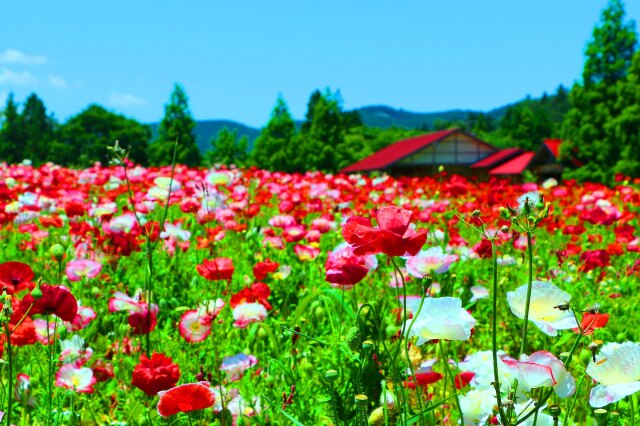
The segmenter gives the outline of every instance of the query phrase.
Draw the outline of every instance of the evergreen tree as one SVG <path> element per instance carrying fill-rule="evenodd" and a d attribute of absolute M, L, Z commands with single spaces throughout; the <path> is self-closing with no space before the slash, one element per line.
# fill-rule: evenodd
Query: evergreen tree
<path fill-rule="evenodd" d="M 614 166 L 612 172 L 634 177 L 640 176 L 640 50 L 635 55 L 627 76 L 623 82 L 617 85 L 617 108 L 620 112 L 617 116 L 613 117 L 606 127 L 607 143 L 620 145 L 620 153 Z"/>
<path fill-rule="evenodd" d="M 293 151 L 291 145 L 296 131 L 296 127 L 285 102 L 281 97 L 279 97 L 274 108 L 269 121 L 265 127 L 261 130 L 260 134 L 254 143 L 254 147 L 251 154 L 251 163 L 261 168 L 276 171 L 293 171 L 290 153 Z"/>
<path fill-rule="evenodd" d="M 52 158 L 56 163 L 66 165 L 88 166 L 97 161 L 106 166 L 112 158 L 109 148 L 118 140 L 120 146 L 129 151 L 128 158 L 137 163 L 146 164 L 146 147 L 151 135 L 150 128 L 124 116 L 108 111 L 102 107 L 94 104 L 69 119 L 61 128 L 58 142 L 53 145 Z"/>
<path fill-rule="evenodd" d="M 27 143 L 21 116 L 18 111 L 18 105 L 14 100 L 13 92 L 8 97 L 4 110 L 2 120 L 2 125 L 0 129 L 0 161 L 5 161 L 10 164 L 20 162 L 25 159 Z"/>
<path fill-rule="evenodd" d="M 235 165 L 239 167 L 245 165 L 247 159 L 248 139 L 245 135 L 238 142 L 237 130 L 231 131 L 225 125 L 211 141 L 211 149 L 207 153 L 207 161 L 210 165 L 214 164 Z"/>
<path fill-rule="evenodd" d="M 49 151 L 54 138 L 55 122 L 52 117 L 48 116 L 46 112 L 46 108 L 42 100 L 33 92 L 26 100 L 21 116 L 24 131 L 27 144 L 25 151 L 25 155 L 36 165 L 41 164 L 47 161 L 49 156 Z"/>
<path fill-rule="evenodd" d="M 612 121 L 626 109 L 625 98 L 620 98 L 620 84 L 624 82 L 633 57 L 637 38 L 632 22 L 624 22 L 624 9 L 620 0 L 612 0 L 602 13 L 600 25 L 595 27 L 592 40 L 588 44 L 582 84 L 575 84 L 570 93 L 569 97 L 572 108 L 566 115 L 563 125 L 563 137 L 568 141 L 563 145 L 561 155 L 567 167 L 564 177 L 604 181 L 610 181 L 614 172 L 614 167 L 620 160 L 626 149 L 624 140 L 616 139 L 612 133 Z M 578 165 L 576 170 L 569 169 Z"/>
<path fill-rule="evenodd" d="M 202 161 L 202 157 L 196 142 L 196 138 L 194 133 L 195 123 L 189 109 L 187 96 L 182 86 L 178 84 L 175 84 L 169 103 L 165 105 L 165 114 L 160 124 L 157 138 L 149 147 L 149 158 L 153 165 L 168 165 L 172 162 L 175 142 L 178 141 L 176 156 L 176 163 L 186 165 L 191 167 L 201 165 Z"/>

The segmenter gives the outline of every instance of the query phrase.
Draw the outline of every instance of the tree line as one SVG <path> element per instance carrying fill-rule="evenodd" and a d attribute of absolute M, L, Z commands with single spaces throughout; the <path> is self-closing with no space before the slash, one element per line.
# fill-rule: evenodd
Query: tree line
<path fill-rule="evenodd" d="M 284 99 L 279 97 L 269 120 L 249 150 L 250 141 L 225 127 L 211 139 L 211 148 L 204 155 L 198 149 L 194 133 L 195 123 L 189 109 L 187 96 L 182 85 L 175 84 L 156 136 L 152 137 L 151 127 L 93 104 L 61 124 L 48 114 L 44 103 L 34 94 L 29 96 L 21 108 L 10 94 L 0 120 L 0 161 L 19 162 L 28 157 L 35 166 L 50 161 L 61 165 L 82 167 L 98 162 L 106 165 L 110 159 L 109 147 L 117 140 L 128 150 L 130 160 L 143 165 L 164 165 L 172 163 L 174 146 L 177 140 L 176 162 L 190 166 L 219 164 L 256 167 L 287 172 L 321 171 L 335 172 L 398 140 L 433 130 L 460 127 L 499 147 L 515 146 L 534 151 L 546 137 L 566 139 L 561 150 L 561 158 L 566 167 L 566 178 L 611 182 L 617 172 L 631 177 L 640 175 L 640 55 L 634 23 L 625 21 L 624 6 L 620 0 L 610 0 L 587 45 L 583 77 L 569 90 L 561 86 L 552 94 L 536 99 L 528 98 L 505 108 L 500 114 L 469 113 L 465 121 L 435 121 L 432 126 L 413 129 L 394 128 L 382 129 L 364 125 L 357 111 L 344 111 L 339 91 L 317 90 L 310 95 L 304 121 L 297 123 L 291 115 Z"/>

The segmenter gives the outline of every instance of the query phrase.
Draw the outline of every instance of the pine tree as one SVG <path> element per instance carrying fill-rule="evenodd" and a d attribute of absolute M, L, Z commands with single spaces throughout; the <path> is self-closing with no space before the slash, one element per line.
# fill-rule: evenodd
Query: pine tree
<path fill-rule="evenodd" d="M 624 22 L 624 9 L 620 0 L 611 0 L 602 13 L 600 25 L 595 27 L 592 38 L 587 47 L 582 83 L 574 85 L 569 95 L 569 99 L 572 107 L 567 114 L 563 123 L 562 134 L 566 140 L 561 149 L 561 155 L 566 166 L 565 177 L 586 180 L 611 181 L 614 171 L 614 167 L 620 160 L 626 149 L 623 141 L 615 138 L 611 132 L 612 120 L 619 116 L 627 106 L 623 99 L 619 97 L 620 90 L 619 85 L 625 81 L 634 54 L 637 36 L 632 22 Z M 576 165 L 578 169 L 572 170 Z"/>
<path fill-rule="evenodd" d="M 237 130 L 231 131 L 225 125 L 211 141 L 211 149 L 207 153 L 207 162 L 211 165 L 215 164 L 234 165 L 239 167 L 244 165 L 247 159 L 248 139 L 244 136 L 238 140 Z"/>
<path fill-rule="evenodd" d="M 189 109 L 187 96 L 182 86 L 178 84 L 175 84 L 169 103 L 165 105 L 165 114 L 160 124 L 157 138 L 149 147 L 149 158 L 153 165 L 168 165 L 172 162 L 175 142 L 178 141 L 176 156 L 176 163 L 186 165 L 192 167 L 201 165 L 202 161 L 202 156 L 196 143 L 196 138 L 194 133 L 195 123 Z"/>
<path fill-rule="evenodd" d="M 0 129 L 0 161 L 5 161 L 10 164 L 20 162 L 26 158 L 25 155 L 27 144 L 26 136 L 24 130 L 21 116 L 18 111 L 18 105 L 14 100 L 13 92 L 8 96 L 6 105 L 4 109 L 2 120 L 2 125 Z"/>
<path fill-rule="evenodd" d="M 25 155 L 36 165 L 46 162 L 49 156 L 49 151 L 54 138 L 55 122 L 52 117 L 47 115 L 46 108 L 42 100 L 33 92 L 26 100 L 21 116 L 23 127 L 27 144 L 25 151 Z"/>
<path fill-rule="evenodd" d="M 254 147 L 251 153 L 251 163 L 261 168 L 276 171 L 284 171 L 288 172 L 293 171 L 291 159 L 292 145 L 293 139 L 296 132 L 296 127 L 293 119 L 290 114 L 285 101 L 279 97 L 274 108 L 269 121 L 265 127 L 261 130 L 260 134 L 254 143 Z"/>

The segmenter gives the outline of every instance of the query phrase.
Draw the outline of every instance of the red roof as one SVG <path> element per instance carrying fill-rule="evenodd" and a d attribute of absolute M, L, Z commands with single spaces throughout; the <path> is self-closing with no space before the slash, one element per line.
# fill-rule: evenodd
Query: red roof
<path fill-rule="evenodd" d="M 459 131 L 459 129 L 447 129 L 449 130 L 438 131 L 398 141 L 347 167 L 340 171 L 344 173 L 375 170 L 385 168 L 394 163 L 418 151 L 431 144 L 441 140 L 450 135 Z"/>
<path fill-rule="evenodd" d="M 556 159 L 559 157 L 559 150 L 560 146 L 563 142 L 562 139 L 545 139 L 543 143 L 546 146 Z"/>
<path fill-rule="evenodd" d="M 491 170 L 490 170 L 489 174 L 494 175 L 505 175 L 520 174 L 524 171 L 535 154 L 534 152 L 525 152 L 510 160 Z"/>
<path fill-rule="evenodd" d="M 520 148 L 507 148 L 496 152 L 482 159 L 470 166 L 472 168 L 479 168 L 492 167 L 514 157 L 524 151 Z"/>

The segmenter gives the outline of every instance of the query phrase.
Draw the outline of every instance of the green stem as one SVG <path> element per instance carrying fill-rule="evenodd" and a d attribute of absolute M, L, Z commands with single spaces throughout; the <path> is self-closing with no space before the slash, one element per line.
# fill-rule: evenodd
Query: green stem
<path fill-rule="evenodd" d="M 402 282 L 403 296 L 403 323 L 401 332 L 401 336 L 399 340 L 399 345 L 394 354 L 394 357 L 392 365 L 395 366 L 395 361 L 399 351 L 400 346 L 404 347 L 405 352 L 409 369 L 414 382 L 417 397 L 420 420 L 420 424 L 424 426 L 425 422 L 423 411 L 422 396 L 409 355 L 408 342 L 409 342 L 408 333 L 406 328 L 408 315 L 407 314 L 407 296 L 406 281 L 403 275 L 392 256 L 389 256 L 390 259 L 396 273 L 400 278 Z M 415 313 L 409 328 L 409 330 L 417 318 L 419 311 Z M 420 305 L 420 309 L 424 301 L 425 293 L 423 290 Z"/>
<path fill-rule="evenodd" d="M 550 388 L 536 404 L 533 411 L 531 411 L 524 416 L 516 421 L 515 425 L 518 425 L 524 422 L 532 415 L 536 412 L 545 404 L 548 399 L 553 393 L 553 388 Z M 564 364 L 566 369 L 568 370 L 570 365 L 573 358 L 573 355 L 578 346 L 579 342 L 583 335 L 579 334 L 576 339 Z"/>
<path fill-rule="evenodd" d="M 531 229 L 527 227 L 527 240 L 528 262 L 528 281 L 526 302 L 525 306 L 524 323 L 522 334 L 522 338 L 520 350 L 520 355 L 524 354 L 526 349 L 526 341 L 528 325 L 530 304 L 531 298 L 533 278 L 533 266 L 532 243 L 532 238 Z"/>
<path fill-rule="evenodd" d="M 456 402 L 458 409 L 461 423 L 464 423 L 464 415 L 462 411 L 457 390 L 455 383 L 455 379 L 450 371 L 448 351 L 445 351 L 444 346 L 441 339 L 438 343 L 440 350 L 445 366 L 445 370 L 446 374 L 450 381 L 453 387 L 453 391 Z"/>
<path fill-rule="evenodd" d="M 5 324 L 5 332 L 7 344 L 8 366 L 8 382 L 7 389 L 8 393 L 7 400 L 7 412 L 6 421 L 8 425 L 11 425 L 12 410 L 13 398 L 12 391 L 13 393 L 13 358 L 11 340 L 11 335 L 8 320 Z"/>
<path fill-rule="evenodd" d="M 502 425 L 507 425 L 509 424 L 502 405 L 501 394 L 501 390 L 498 363 L 497 327 L 498 307 L 498 293 L 497 264 L 497 256 L 495 242 L 493 238 L 491 238 L 492 258 L 493 267 L 492 276 L 493 285 L 492 296 L 492 301 L 493 305 L 492 310 L 492 355 L 494 378 L 494 384 L 500 420 Z"/>
<path fill-rule="evenodd" d="M 629 396 L 630 406 L 631 422 L 631 426 L 635 426 L 635 406 L 634 401 L 633 394 Z"/>

